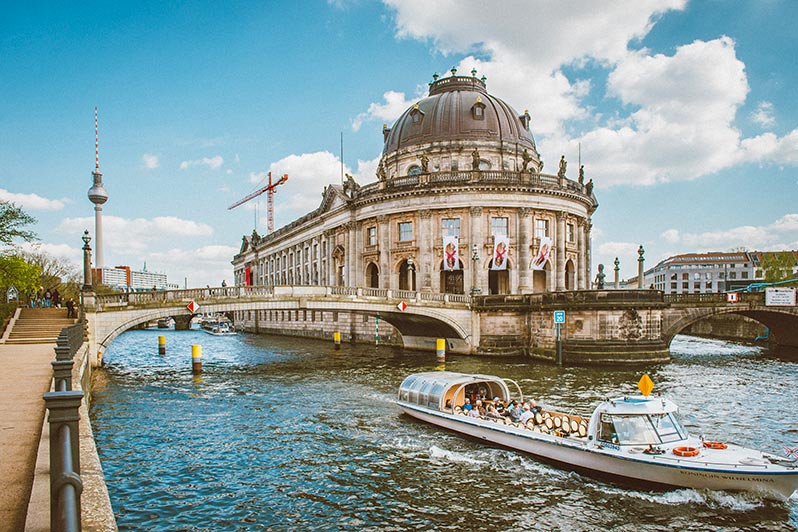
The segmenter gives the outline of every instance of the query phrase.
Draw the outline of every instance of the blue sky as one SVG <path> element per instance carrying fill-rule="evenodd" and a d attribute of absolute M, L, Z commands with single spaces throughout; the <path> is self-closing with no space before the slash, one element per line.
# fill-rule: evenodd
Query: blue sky
<path fill-rule="evenodd" d="M 497 10 L 484 1 L 342 0 L 287 2 L 18 2 L 5 4 L 0 24 L 0 198 L 16 202 L 37 218 L 41 249 L 79 263 L 82 230 L 93 230 L 93 207 L 86 197 L 94 164 L 94 106 L 100 107 L 100 165 L 109 199 L 105 206 L 105 265 L 129 265 L 167 273 L 171 282 L 197 287 L 232 279 L 231 258 L 258 218 L 259 231 L 265 234 L 265 199 L 228 211 L 226 207 L 256 188 L 268 170 L 291 176 L 275 195 L 277 227 L 317 207 L 324 185 L 340 178 L 340 137 L 343 132 L 345 168 L 362 183 L 372 182 L 382 146 L 382 127 L 423 96 L 433 73 L 478 69 L 493 94 L 532 116 L 531 128 L 549 172 L 554 172 L 560 155 L 564 153 L 574 174 L 579 146 L 588 179 L 593 178 L 600 206 L 593 219 L 593 270 L 620 257 L 622 278 L 636 275 L 638 245 L 646 247 L 647 267 L 672 254 L 703 251 L 798 249 L 798 105 L 795 100 L 797 43 L 792 25 L 798 18 L 798 3 L 790 0 L 602 2 L 600 8 L 591 0 L 564 2 L 504 1 Z"/>

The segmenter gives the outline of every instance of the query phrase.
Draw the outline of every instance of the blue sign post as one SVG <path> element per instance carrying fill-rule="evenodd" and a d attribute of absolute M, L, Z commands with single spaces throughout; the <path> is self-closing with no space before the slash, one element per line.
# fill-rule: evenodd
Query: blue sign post
<path fill-rule="evenodd" d="M 554 312 L 554 320 L 556 331 L 556 352 L 557 364 L 562 367 L 562 355 L 561 332 L 561 325 L 565 323 L 565 310 L 558 310 Z"/>

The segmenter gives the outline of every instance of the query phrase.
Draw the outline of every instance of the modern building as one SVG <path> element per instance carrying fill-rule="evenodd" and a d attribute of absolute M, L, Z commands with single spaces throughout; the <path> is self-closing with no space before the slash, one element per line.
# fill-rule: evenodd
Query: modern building
<path fill-rule="evenodd" d="M 232 261 L 236 285 L 337 285 L 452 293 L 512 294 L 589 288 L 590 283 L 591 217 L 598 206 L 591 181 L 585 183 L 583 168 L 573 172 L 579 179 L 566 178 L 567 161 L 561 158 L 557 175 L 542 174 L 543 165 L 530 129 L 531 120 L 529 112 L 517 113 L 510 105 L 488 93 L 484 77 L 458 76 L 453 69 L 451 76 L 432 79 L 428 96 L 411 105 L 391 127 L 383 126 L 384 147 L 374 182 L 362 185 L 348 175 L 343 184 L 326 186 L 319 208 L 268 235 L 245 235 L 239 252 Z"/>
<path fill-rule="evenodd" d="M 141 271 L 132 270 L 129 266 L 117 266 L 113 268 L 107 267 L 93 269 L 94 282 L 100 284 L 122 291 L 129 292 L 136 292 L 158 290 L 170 290 L 179 288 L 178 284 L 168 283 L 166 274 L 146 271 L 146 267 Z"/>
<path fill-rule="evenodd" d="M 653 268 L 645 272 L 645 287 L 652 287 L 667 294 L 707 293 L 724 292 L 744 289 L 750 284 L 764 281 L 765 273 L 762 265 L 764 257 L 775 252 L 754 252 L 713 252 L 676 255 L 662 261 Z M 792 251 L 795 261 L 794 273 L 798 271 L 798 252 Z"/>

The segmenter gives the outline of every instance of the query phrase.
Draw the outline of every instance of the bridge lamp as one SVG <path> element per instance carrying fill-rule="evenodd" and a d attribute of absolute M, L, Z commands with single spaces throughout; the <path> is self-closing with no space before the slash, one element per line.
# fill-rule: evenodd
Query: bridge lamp
<path fill-rule="evenodd" d="M 84 243 L 83 249 L 84 255 L 84 283 L 82 289 L 85 291 L 92 289 L 91 260 L 91 248 L 89 245 L 91 238 L 87 230 L 85 230 L 82 239 Z"/>

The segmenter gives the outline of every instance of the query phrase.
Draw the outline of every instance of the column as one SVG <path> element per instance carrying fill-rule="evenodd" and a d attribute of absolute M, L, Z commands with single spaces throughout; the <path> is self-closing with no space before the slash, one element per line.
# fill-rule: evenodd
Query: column
<path fill-rule="evenodd" d="M 565 213 L 561 211 L 556 214 L 556 252 L 556 270 L 555 274 L 556 280 L 556 291 L 561 291 L 565 290 L 565 223 L 566 217 Z"/>
<path fill-rule="evenodd" d="M 352 286 L 365 287 L 365 279 L 364 266 L 362 256 L 362 252 L 365 248 L 364 234 L 362 221 L 358 221 L 354 224 L 355 226 L 354 231 L 355 241 L 353 257 L 354 269 L 350 278 Z"/>
<path fill-rule="evenodd" d="M 346 266 L 345 279 L 345 286 L 356 286 L 354 283 L 356 276 L 356 256 L 358 253 L 356 249 L 356 225 L 353 220 L 345 225 L 347 231 L 346 236 L 345 252 L 346 252 L 345 262 Z"/>
<path fill-rule="evenodd" d="M 585 271 L 586 275 L 586 284 L 589 288 L 591 282 L 591 278 L 590 273 L 592 269 L 592 247 L 591 238 L 590 234 L 592 229 L 592 222 L 588 217 L 585 227 L 586 260 L 586 267 Z"/>
<path fill-rule="evenodd" d="M 518 257 L 519 287 L 518 292 L 523 294 L 526 293 L 531 293 L 532 289 L 531 282 L 531 271 L 529 267 L 530 262 L 529 251 L 530 244 L 529 239 L 531 229 L 530 226 L 530 209 L 526 208 L 518 208 L 518 230 L 517 228 L 519 252 Z"/>
<path fill-rule="evenodd" d="M 430 211 L 425 209 L 420 212 L 419 231 L 417 234 L 420 238 L 419 243 L 419 258 L 417 267 L 422 271 L 417 271 L 417 291 L 432 291 L 432 273 L 435 268 L 435 261 L 433 255 L 433 230 L 431 224 L 432 215 Z"/>
<path fill-rule="evenodd" d="M 482 207 L 472 207 L 469 212 L 470 216 L 469 220 L 470 228 L 470 241 L 472 245 L 476 243 L 480 260 L 475 263 L 471 260 L 471 281 L 470 286 L 474 286 L 482 293 L 487 293 L 485 284 L 487 280 L 483 274 L 485 270 L 481 265 L 487 263 L 485 241 L 483 232 Z"/>
<path fill-rule="evenodd" d="M 392 289 L 392 274 L 390 266 L 390 258 L 389 254 L 390 246 L 390 230 L 388 217 L 384 215 L 377 216 L 378 232 L 379 258 L 380 278 L 380 288 Z"/>
<path fill-rule="evenodd" d="M 585 238 L 585 221 L 581 218 L 578 223 L 577 235 L 578 241 L 577 285 L 578 289 L 582 290 L 586 289 L 586 272 L 587 254 Z"/>

